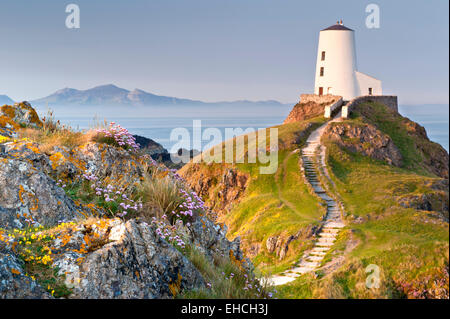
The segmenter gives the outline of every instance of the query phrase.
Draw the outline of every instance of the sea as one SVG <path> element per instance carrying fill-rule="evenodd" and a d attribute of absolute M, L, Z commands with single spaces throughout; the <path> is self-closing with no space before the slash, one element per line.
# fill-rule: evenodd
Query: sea
<path fill-rule="evenodd" d="M 105 122 L 115 122 L 126 128 L 132 133 L 152 139 L 171 152 L 175 152 L 180 146 L 192 150 L 193 142 L 186 139 L 180 144 L 180 136 L 170 136 L 175 129 L 186 131 L 192 138 L 194 122 L 201 125 L 202 132 L 208 128 L 215 128 L 220 132 L 224 140 L 226 128 L 236 129 L 240 128 L 244 130 L 252 128 L 256 130 L 281 124 L 292 109 L 292 105 L 272 106 L 253 106 L 245 105 L 219 106 L 215 107 L 199 105 L 195 106 L 135 107 L 97 107 L 79 106 L 75 107 L 61 106 L 52 107 L 53 116 L 64 124 L 69 125 L 74 129 L 83 130 L 97 127 Z M 424 126 L 430 139 L 442 145 L 449 152 L 449 104 L 430 104 L 428 105 L 399 105 L 399 113 Z M 38 112 L 41 116 L 47 114 L 48 110 L 46 107 L 37 107 Z M 208 144 L 209 138 L 202 142 L 201 149 Z"/>

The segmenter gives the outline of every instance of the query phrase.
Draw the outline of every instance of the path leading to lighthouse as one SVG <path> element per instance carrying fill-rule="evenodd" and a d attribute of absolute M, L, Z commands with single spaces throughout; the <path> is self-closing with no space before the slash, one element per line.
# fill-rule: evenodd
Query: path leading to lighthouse
<path fill-rule="evenodd" d="M 273 276 L 268 279 L 269 283 L 275 285 L 280 285 L 285 284 L 294 280 L 303 274 L 315 271 L 319 268 L 326 254 L 332 247 L 341 229 L 345 226 L 341 218 L 342 210 L 341 205 L 335 200 L 336 196 L 320 181 L 324 179 L 329 179 L 325 162 L 325 148 L 321 143 L 321 138 L 325 130 L 330 123 L 342 120 L 340 112 L 333 120 L 327 122 L 311 133 L 307 140 L 306 145 L 301 151 L 302 163 L 302 170 L 306 179 L 316 194 L 327 203 L 327 210 L 320 233 L 316 242 L 311 250 L 305 252 L 297 264 L 292 268 L 281 274 Z"/>

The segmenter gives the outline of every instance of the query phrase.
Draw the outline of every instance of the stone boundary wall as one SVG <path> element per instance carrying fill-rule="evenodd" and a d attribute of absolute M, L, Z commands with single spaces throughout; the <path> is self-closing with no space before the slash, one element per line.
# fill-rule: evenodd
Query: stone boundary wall
<path fill-rule="evenodd" d="M 325 95 L 307 94 L 301 94 L 300 99 L 300 103 L 304 103 L 311 102 L 318 104 L 328 103 L 327 104 L 333 103 L 342 98 L 341 96 L 333 95 L 329 94 Z"/>
<path fill-rule="evenodd" d="M 345 105 L 342 108 L 342 118 L 348 118 L 348 117 L 354 108 L 356 106 L 361 103 L 368 102 L 377 102 L 385 105 L 395 111 L 398 112 L 398 101 L 397 96 L 388 96 L 384 95 L 376 96 L 369 95 L 367 96 L 360 96 L 355 98 L 351 100 Z"/>

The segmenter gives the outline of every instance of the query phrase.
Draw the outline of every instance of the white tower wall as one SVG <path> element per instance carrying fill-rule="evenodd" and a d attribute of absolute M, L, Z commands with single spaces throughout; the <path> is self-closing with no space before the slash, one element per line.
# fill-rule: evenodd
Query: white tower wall
<path fill-rule="evenodd" d="M 315 94 L 319 94 L 319 88 L 323 87 L 323 94 L 330 94 L 341 95 L 345 100 L 349 100 L 358 95 L 358 87 L 356 77 L 354 72 L 357 68 L 356 53 L 355 47 L 354 32 L 350 30 L 322 30 L 319 35 L 319 40 L 316 69 L 315 86 Z M 322 52 L 325 52 L 325 57 L 322 61 Z M 323 76 L 319 75 L 323 66 Z"/>
<path fill-rule="evenodd" d="M 350 100 L 358 96 L 365 95 L 382 95 L 382 90 L 381 81 L 365 74 L 357 71 L 357 63 L 354 31 L 342 25 L 342 22 L 320 31 L 317 56 L 314 93 L 318 95 L 323 95 L 330 94 L 342 96 L 344 100 Z"/>

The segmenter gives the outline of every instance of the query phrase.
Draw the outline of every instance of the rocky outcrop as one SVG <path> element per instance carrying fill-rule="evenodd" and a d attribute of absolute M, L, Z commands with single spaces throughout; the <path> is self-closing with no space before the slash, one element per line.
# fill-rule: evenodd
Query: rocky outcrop
<path fill-rule="evenodd" d="M 52 226 L 57 225 L 58 221 L 65 220 L 71 220 L 81 215 L 81 208 L 76 206 L 73 201 L 68 198 L 62 188 L 56 185 L 56 182 L 44 173 L 38 170 L 28 162 L 17 159 L 9 159 L 4 157 L 0 157 L 0 224 L 2 228 L 22 228 L 26 226 L 37 224 L 38 225 Z"/>
<path fill-rule="evenodd" d="M 124 149 L 105 144 L 94 142 L 89 142 L 78 147 L 70 149 L 64 146 L 55 146 L 44 154 L 40 149 L 38 144 L 29 142 L 17 142 L 15 143 L 5 143 L 4 148 L 5 156 L 11 158 L 19 158 L 33 165 L 35 169 L 40 170 L 54 177 L 71 180 L 85 174 L 94 175 L 98 178 L 106 178 L 115 179 L 126 177 L 130 183 L 138 179 L 142 176 L 144 169 L 142 163 L 139 158 L 133 156 Z"/>
<path fill-rule="evenodd" d="M 127 219 L 105 218 L 108 207 L 97 202 L 111 200 L 108 196 L 102 196 L 104 191 L 128 199 L 124 191 L 139 184 L 149 169 L 176 180 L 181 191 L 189 196 L 180 177 L 151 159 L 148 153 L 132 153 L 120 147 L 99 142 L 89 142 L 69 147 L 60 145 L 43 148 L 38 144 L 26 139 L 15 138 L 22 127 L 40 129 L 37 121 L 33 120 L 34 110 L 28 110 L 28 104 L 22 104 L 27 112 L 18 112 L 16 106 L 2 109 L 8 121 L 2 128 L 6 138 L 0 140 L 0 298 L 47 298 L 58 297 L 92 299 L 97 298 L 172 298 L 185 289 L 205 288 L 206 283 L 198 269 L 183 255 L 185 246 L 198 250 L 212 263 L 219 258 L 227 257 L 241 269 L 251 269 L 251 263 L 243 258 L 239 237 L 232 241 L 226 239 L 226 225 L 216 225 L 204 215 L 204 207 L 199 204 L 192 208 L 192 198 L 183 197 L 185 206 L 195 212 L 185 221 L 171 225 L 163 220 L 155 219 L 149 224 L 137 213 Z M 239 175 L 229 171 L 224 177 L 224 185 L 239 184 Z M 111 185 L 117 181 L 124 188 L 116 189 Z M 175 243 L 174 237 L 183 242 L 183 248 Z M 99 194 L 96 198 L 88 189 L 95 189 Z M 36 279 L 26 271 L 36 272 Z M 161 230 L 168 231 L 170 235 L 162 235 Z M 52 282 L 47 284 L 49 276 Z"/>
<path fill-rule="evenodd" d="M 134 179 L 142 176 L 143 169 L 137 159 L 124 149 L 115 147 L 110 145 L 92 142 L 83 145 L 69 153 L 69 158 L 72 157 L 85 164 L 85 173 L 103 177 L 109 176 L 111 179 L 127 176 L 128 174 L 130 183 Z"/>
<path fill-rule="evenodd" d="M 389 136 L 378 130 L 375 126 L 368 124 L 356 125 L 351 123 L 341 122 L 337 122 L 327 128 L 324 134 L 325 137 L 330 139 L 335 142 L 340 146 L 352 152 L 359 153 L 377 160 L 384 161 L 389 164 L 399 167 L 402 165 L 402 155 Z"/>
<path fill-rule="evenodd" d="M 271 254 L 273 253 L 281 260 L 285 258 L 289 249 L 289 246 L 293 241 L 309 239 L 314 236 L 318 229 L 318 226 L 308 226 L 295 233 L 297 234 L 286 236 L 281 235 L 277 236 L 273 236 L 269 237 L 266 241 L 266 248 L 268 253 Z"/>
<path fill-rule="evenodd" d="M 31 106 L 28 102 L 25 101 L 20 103 L 16 103 L 13 105 L 4 105 L 0 107 L 0 116 L 4 116 L 8 118 L 20 126 L 27 127 L 32 127 L 37 128 L 42 126 L 42 122 L 36 112 Z"/>
<path fill-rule="evenodd" d="M 273 253 L 275 251 L 276 247 L 276 245 L 278 237 L 276 236 L 270 236 L 266 241 L 266 246 L 268 253 Z"/>
<path fill-rule="evenodd" d="M 195 267 L 177 250 L 157 235 L 154 227 L 145 223 L 132 220 L 125 222 L 118 219 L 112 220 L 100 220 L 92 224 L 82 224 L 74 229 L 66 245 L 61 239 L 57 245 L 56 257 L 54 263 L 66 277 L 66 286 L 73 288 L 69 298 L 81 298 L 90 299 L 105 298 L 112 299 L 135 298 L 167 298 L 184 289 L 199 288 L 205 284 L 201 275 Z"/>
<path fill-rule="evenodd" d="M 238 199 L 239 197 L 245 189 L 249 176 L 235 169 L 227 169 L 223 175 L 221 181 L 222 189 L 218 193 L 218 198 L 224 202 L 232 202 Z"/>
<path fill-rule="evenodd" d="M 234 168 L 228 167 L 224 165 L 219 167 L 212 172 L 199 165 L 190 165 L 187 170 L 182 171 L 182 175 L 186 180 L 191 188 L 198 194 L 207 201 L 208 206 L 215 212 L 224 213 L 232 207 L 239 199 L 245 191 L 250 178 L 248 174 L 242 172 Z M 217 173 L 219 169 L 221 173 Z"/>
<path fill-rule="evenodd" d="M 310 95 L 302 94 L 300 102 L 294 106 L 290 113 L 283 123 L 284 124 L 296 122 L 305 120 L 324 115 L 325 107 L 336 102 L 341 98 L 340 96 L 328 95 L 323 96 L 315 95 Z"/>
<path fill-rule="evenodd" d="M 319 104 L 312 102 L 308 102 L 306 103 L 299 103 L 295 105 L 291 111 L 288 116 L 284 121 L 283 124 L 293 123 L 294 122 L 301 121 L 320 116 L 324 114 L 326 104 Z"/>
<path fill-rule="evenodd" d="M 416 142 L 416 146 L 419 152 L 424 153 L 422 165 L 428 169 L 431 172 L 440 177 L 448 179 L 449 175 L 449 155 L 447 151 L 440 145 L 436 143 L 430 141 L 425 130 L 421 125 L 406 118 L 404 118 L 402 122 L 406 129 L 409 135 L 413 137 Z"/>
<path fill-rule="evenodd" d="M 24 274 L 21 261 L 10 251 L 0 248 L 0 299 L 45 299 L 52 298 L 50 294 L 43 290 L 35 280 Z"/>
<path fill-rule="evenodd" d="M 387 134 L 392 138 L 396 135 L 399 142 L 406 144 L 402 149 L 404 161 L 408 165 L 404 168 L 416 170 L 424 170 L 443 178 L 448 179 L 449 173 L 449 156 L 447 151 L 440 145 L 429 140 L 424 127 L 400 115 L 396 109 L 396 97 L 391 97 L 391 103 L 389 103 L 390 96 L 380 96 L 380 98 L 374 99 L 369 97 L 360 99 L 358 103 L 354 103 L 352 110 L 353 116 L 364 122 L 376 127 L 380 131 Z"/>
<path fill-rule="evenodd" d="M 133 135 L 137 142 L 140 146 L 140 153 L 147 154 L 154 160 L 160 163 L 162 163 L 168 167 L 177 169 L 183 166 L 185 164 L 182 162 L 176 165 L 172 160 L 172 156 L 175 154 L 171 154 L 160 144 L 151 139 L 137 135 Z"/>
<path fill-rule="evenodd" d="M 204 216 L 199 216 L 189 227 L 185 227 L 183 231 L 188 242 L 195 246 L 205 254 L 212 258 L 216 256 L 228 256 L 232 252 L 234 257 L 238 260 L 244 260 L 244 256 L 240 246 L 240 238 L 236 237 L 232 242 L 228 241 L 226 237 L 227 231 L 227 226 L 223 224 L 215 224 L 208 218 Z M 250 262 L 247 259 L 246 263 L 250 266 Z"/>
<path fill-rule="evenodd" d="M 448 180 L 444 179 L 434 180 L 429 183 L 425 186 L 430 190 L 425 193 L 417 194 L 407 194 L 395 197 L 400 205 L 407 208 L 413 208 L 417 210 L 434 211 L 440 213 L 442 217 L 448 221 L 449 217 L 449 184 Z"/>
<path fill-rule="evenodd" d="M 160 144 L 151 139 L 141 136 L 137 135 L 133 135 L 142 150 L 145 150 L 146 153 L 152 156 L 155 155 L 164 154 L 168 154 L 168 151 Z"/>

